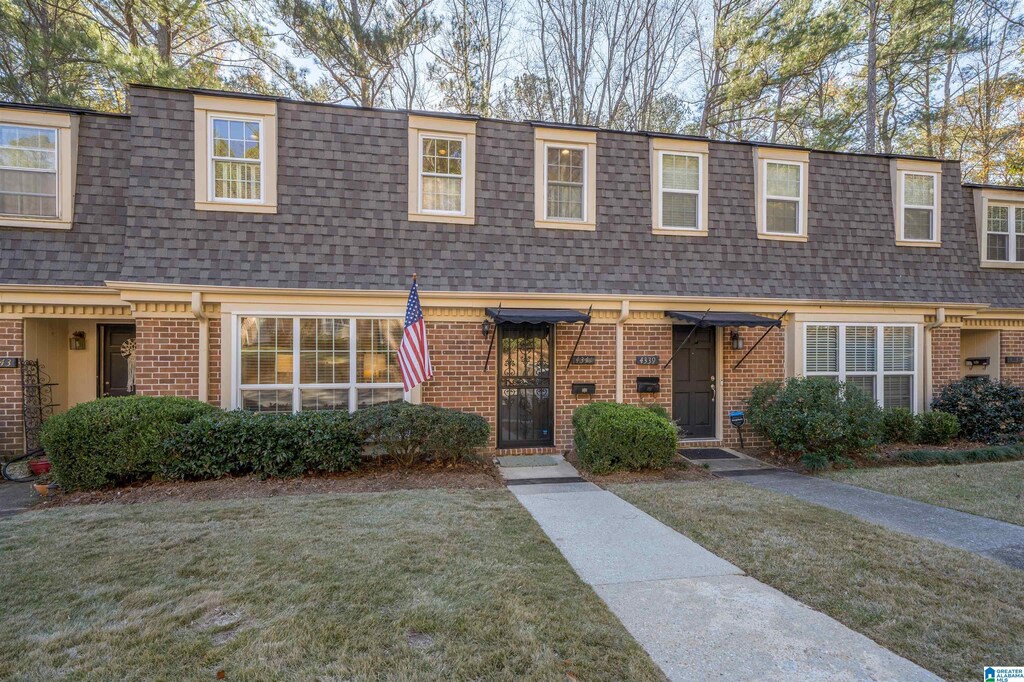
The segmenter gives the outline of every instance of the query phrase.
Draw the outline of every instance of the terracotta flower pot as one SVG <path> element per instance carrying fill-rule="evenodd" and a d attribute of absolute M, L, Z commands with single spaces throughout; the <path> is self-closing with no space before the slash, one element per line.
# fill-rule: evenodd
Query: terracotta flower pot
<path fill-rule="evenodd" d="M 47 457 L 29 461 L 30 472 L 37 476 L 43 475 L 50 472 L 51 468 L 51 464 Z"/>
<path fill-rule="evenodd" d="M 47 497 L 50 491 L 48 484 L 42 484 L 38 483 L 33 485 L 35 491 L 42 497 Z"/>

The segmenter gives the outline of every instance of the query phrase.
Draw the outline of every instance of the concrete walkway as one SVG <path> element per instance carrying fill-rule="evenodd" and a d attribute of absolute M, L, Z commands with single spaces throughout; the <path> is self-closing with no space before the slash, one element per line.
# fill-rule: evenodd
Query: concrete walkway
<path fill-rule="evenodd" d="M 0 479 L 0 518 L 14 515 L 31 507 L 38 499 L 38 495 L 29 483 L 15 483 Z"/>
<path fill-rule="evenodd" d="M 586 482 L 544 482 L 508 486 L 585 582 L 591 586 L 671 680 L 744 679 L 771 680 L 818 679 L 837 680 L 939 680 L 934 675 L 832 619 L 743 574 L 741 570 L 613 494 Z M 547 467 L 501 467 L 502 473 L 541 481 L 566 477 L 572 465 L 562 461 Z"/>
<path fill-rule="evenodd" d="M 817 478 L 780 470 L 772 470 L 735 479 L 750 485 L 794 497 L 843 512 L 896 531 L 936 541 L 954 547 L 977 553 L 1024 571 L 1024 527 L 825 479 Z"/>

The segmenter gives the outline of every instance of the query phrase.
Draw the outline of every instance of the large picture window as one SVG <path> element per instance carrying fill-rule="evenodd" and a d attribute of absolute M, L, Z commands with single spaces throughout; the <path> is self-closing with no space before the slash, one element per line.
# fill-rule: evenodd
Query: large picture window
<path fill-rule="evenodd" d="M 807 324 L 805 330 L 805 352 L 804 369 L 805 375 L 831 377 L 857 387 L 869 394 L 883 407 L 903 407 L 915 410 L 916 400 L 915 392 L 917 371 L 916 328 L 912 325 L 834 324 Z"/>
<path fill-rule="evenodd" d="M 288 412 L 303 410 L 352 410 L 378 403 L 399 401 L 405 399 L 397 359 L 397 352 L 402 336 L 402 320 L 398 318 L 299 317 L 268 317 L 247 316 L 239 318 L 238 332 L 239 372 L 239 407 L 255 411 Z"/>

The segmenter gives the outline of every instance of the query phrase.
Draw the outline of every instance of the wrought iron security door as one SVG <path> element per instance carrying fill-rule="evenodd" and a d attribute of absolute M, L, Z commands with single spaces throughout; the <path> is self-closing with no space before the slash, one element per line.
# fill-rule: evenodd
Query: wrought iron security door
<path fill-rule="evenodd" d="M 553 363 L 553 348 L 554 334 L 551 325 L 507 324 L 499 326 L 498 447 L 505 448 L 552 446 L 553 442 L 554 398 Z"/>

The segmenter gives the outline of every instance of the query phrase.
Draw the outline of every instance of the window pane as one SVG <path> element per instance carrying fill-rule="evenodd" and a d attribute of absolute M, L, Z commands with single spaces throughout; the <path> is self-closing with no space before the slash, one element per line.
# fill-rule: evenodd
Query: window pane
<path fill-rule="evenodd" d="M 292 322 L 290 318 L 265 318 L 245 317 L 240 320 L 241 367 L 241 383 L 247 385 L 270 384 L 291 384 L 293 379 Z"/>
<path fill-rule="evenodd" d="M 300 410 L 326 411 L 331 410 L 348 410 L 349 389 L 300 389 Z"/>
<path fill-rule="evenodd" d="M 361 383 L 400 383 L 402 379 L 397 360 L 397 352 L 402 336 L 402 320 L 394 319 L 360 319 L 356 321 L 357 339 L 357 371 L 356 382 Z"/>
<path fill-rule="evenodd" d="M 577 220 L 582 220 L 584 212 L 583 206 L 584 198 L 583 178 L 584 150 L 558 147 L 547 147 L 547 217 Z"/>
<path fill-rule="evenodd" d="M 932 209 L 904 208 L 904 239 L 928 240 L 932 239 L 932 217 L 933 213 Z"/>
<path fill-rule="evenodd" d="M 422 181 L 422 210 L 429 211 L 462 212 L 462 178 L 423 176 Z"/>
<path fill-rule="evenodd" d="M 256 390 L 245 390 L 241 391 L 242 403 L 242 409 L 261 412 L 292 412 L 292 390 L 274 390 L 258 389 Z"/>
<path fill-rule="evenodd" d="M 806 366 L 806 371 L 812 373 L 823 372 L 821 373 L 838 372 L 838 327 L 830 325 L 807 325 L 806 330 L 806 342 L 805 346 Z"/>
<path fill-rule="evenodd" d="M 261 200 L 261 163 L 234 161 L 214 161 L 214 194 L 216 198 L 250 200 Z"/>
<path fill-rule="evenodd" d="M 887 408 L 901 407 L 912 409 L 912 376 L 884 376 L 884 391 L 883 406 Z"/>
<path fill-rule="evenodd" d="M 322 318 L 300 319 L 300 384 L 347 384 L 350 380 L 350 346 L 349 323 L 348 319 Z"/>
<path fill-rule="evenodd" d="M 422 138 L 423 172 L 461 176 L 462 168 L 462 141 L 439 138 Z"/>
<path fill-rule="evenodd" d="M 549 218 L 562 218 L 578 220 L 583 220 L 583 189 L 582 185 L 577 186 L 560 184 L 549 184 L 548 191 L 547 214 Z"/>
<path fill-rule="evenodd" d="M 57 161 L 56 143 L 58 134 L 56 129 L 8 125 L 0 125 L 0 207 L 0 214 L 36 217 L 57 217 L 57 183 L 56 179 Z"/>
<path fill-rule="evenodd" d="M 914 371 L 914 329 L 910 327 L 892 327 L 886 326 L 883 333 L 884 361 L 884 372 L 898 372 L 903 371 L 910 372 Z"/>
<path fill-rule="evenodd" d="M 988 233 L 987 238 L 987 259 L 995 261 L 1004 261 L 1009 260 L 1008 249 L 1009 234 Z"/>
<path fill-rule="evenodd" d="M 392 402 L 398 402 L 403 400 L 403 388 L 361 388 L 357 390 L 357 409 L 367 407 L 376 404 Z"/>
<path fill-rule="evenodd" d="M 997 206 L 991 205 L 988 208 L 987 221 L 987 230 L 990 232 L 996 232 L 1005 233 L 1009 231 L 1009 208 L 1005 206 Z"/>
<path fill-rule="evenodd" d="M 699 190 L 699 169 L 700 163 L 698 157 L 692 156 L 663 154 L 662 159 L 662 185 L 663 189 Z"/>
<path fill-rule="evenodd" d="M 768 199 L 766 203 L 767 212 L 766 227 L 767 232 L 794 234 L 799 234 L 798 211 L 798 201 Z"/>
<path fill-rule="evenodd" d="M 773 196 L 799 198 L 801 194 L 800 189 L 800 179 L 801 169 L 798 165 L 767 162 L 767 196 Z"/>
<path fill-rule="evenodd" d="M 582 184 L 583 178 L 583 162 L 584 150 L 554 147 L 548 147 L 548 181 L 566 183 Z"/>
<path fill-rule="evenodd" d="M 872 326 L 848 326 L 846 330 L 846 344 L 845 351 L 847 372 L 877 372 L 876 328 Z"/>
<path fill-rule="evenodd" d="M 213 121 L 213 135 L 212 146 L 214 156 L 241 159 L 251 159 L 258 160 L 260 156 L 260 121 L 246 121 L 222 119 L 215 119 Z"/>
<path fill-rule="evenodd" d="M 847 376 L 847 384 L 855 387 L 861 390 L 873 398 L 876 398 L 875 393 L 876 380 L 874 375 L 869 375 L 865 376 Z"/>
<path fill-rule="evenodd" d="M 921 206 L 934 206 L 934 176 L 918 174 L 906 173 L 904 176 L 904 203 L 908 205 Z"/>
<path fill-rule="evenodd" d="M 662 227 L 669 227 L 693 229 L 697 229 L 697 214 L 698 194 L 671 192 L 663 192 L 662 197 Z"/>

